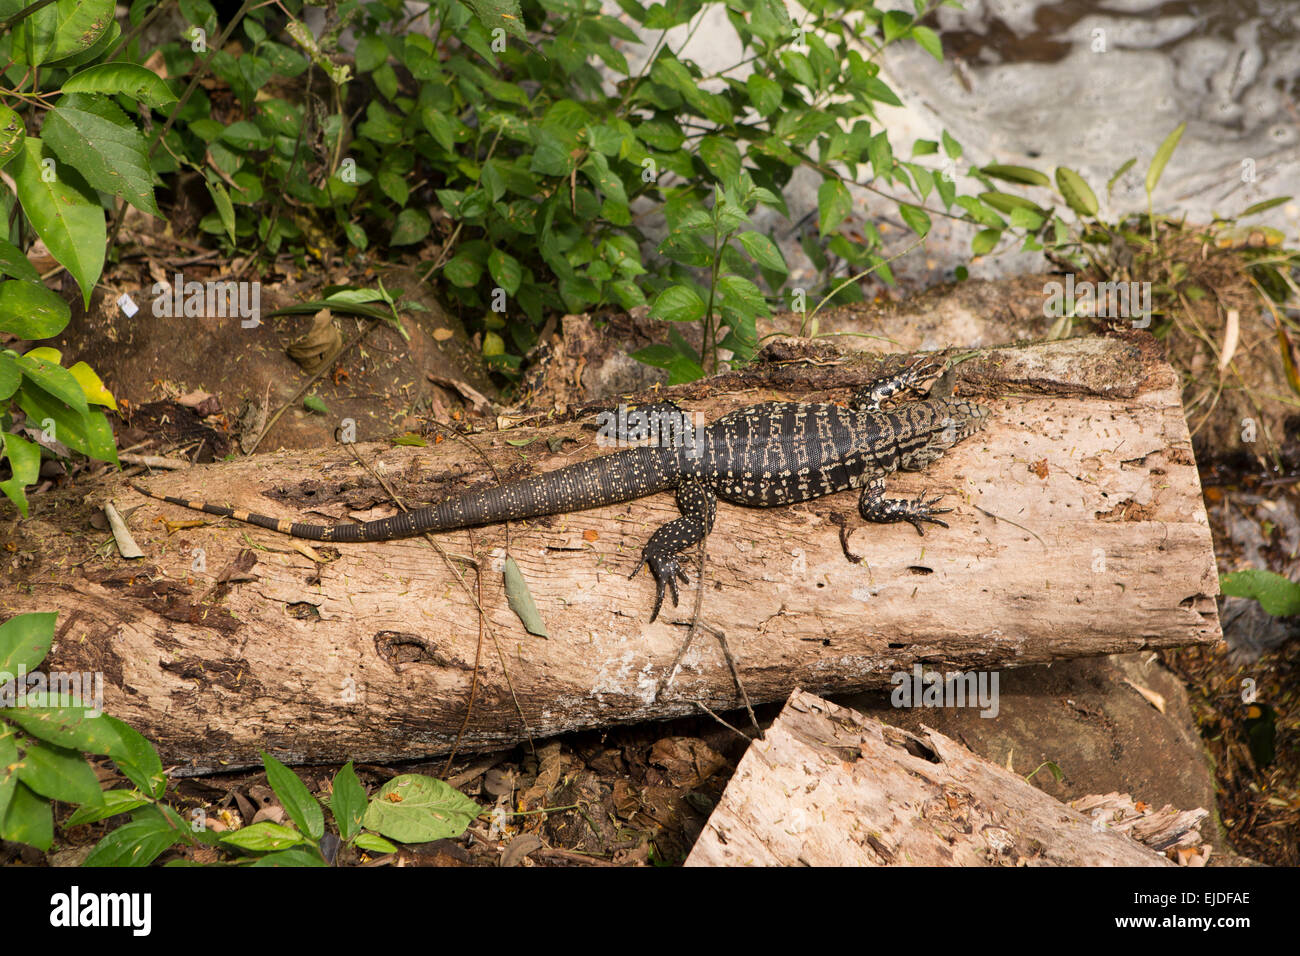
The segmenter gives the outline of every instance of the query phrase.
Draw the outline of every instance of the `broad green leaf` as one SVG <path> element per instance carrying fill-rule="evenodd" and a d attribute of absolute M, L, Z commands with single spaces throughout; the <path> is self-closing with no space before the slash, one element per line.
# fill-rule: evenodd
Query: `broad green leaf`
<path fill-rule="evenodd" d="M 777 82 L 758 73 L 752 73 L 746 80 L 746 88 L 753 106 L 762 116 L 768 116 L 775 112 L 780 106 L 784 96 L 784 88 Z"/>
<path fill-rule="evenodd" d="M 852 208 L 851 196 L 842 181 L 836 179 L 825 179 L 819 187 L 818 196 L 819 232 L 823 237 L 835 231 L 848 216 Z"/>
<path fill-rule="evenodd" d="M 25 139 L 21 155 L 9 170 L 14 177 L 20 203 L 31 224 L 52 254 L 74 277 L 83 293 L 84 305 L 88 310 L 95 283 L 102 271 L 107 243 L 107 234 L 104 211 L 97 197 L 71 167 L 56 164 L 53 156 L 39 139 L 30 136 Z"/>
<path fill-rule="evenodd" d="M 74 701 L 69 694 L 48 693 L 41 695 L 28 694 L 26 706 L 0 709 L 0 717 L 20 727 L 33 736 L 63 748 L 95 754 L 108 754 L 121 747 L 121 739 L 113 725 L 102 719 L 102 713 L 91 717 L 94 702 L 89 700 Z"/>
<path fill-rule="evenodd" d="M 121 94 L 160 111 L 177 101 L 177 97 L 158 74 L 134 63 L 110 62 L 92 66 L 75 74 L 63 82 L 62 87 L 64 93 L 84 93 Z"/>
<path fill-rule="evenodd" d="M 742 233 L 736 237 L 744 249 L 760 267 L 776 271 L 782 274 L 788 273 L 788 266 L 779 248 L 772 239 L 761 233 L 751 231 Z"/>
<path fill-rule="evenodd" d="M 999 192 L 988 191 L 980 194 L 978 198 L 991 207 L 1005 214 L 1009 214 L 1016 209 L 1026 209 L 1045 219 L 1048 215 L 1047 211 L 1031 201 L 1020 196 Z"/>
<path fill-rule="evenodd" d="M 496 249 L 488 256 L 488 264 L 489 272 L 495 282 L 511 296 L 517 293 L 522 277 L 522 268 L 515 258 L 502 250 Z"/>
<path fill-rule="evenodd" d="M 1044 173 L 1027 167 L 999 164 L 993 164 L 982 167 L 981 172 L 993 178 L 1016 183 L 1037 186 L 1049 186 L 1051 181 Z"/>
<path fill-rule="evenodd" d="M 166 850 L 185 839 L 185 835 L 170 821 L 152 806 L 141 810 L 133 821 L 114 829 L 100 841 L 82 863 L 83 867 L 146 867 Z"/>
<path fill-rule="evenodd" d="M 21 756 L 18 771 L 18 778 L 36 793 L 46 797 L 71 803 L 96 805 L 102 802 L 102 793 L 95 772 L 79 752 L 34 740 L 29 740 Z"/>
<path fill-rule="evenodd" d="M 350 761 L 338 771 L 333 780 L 330 808 L 341 837 L 346 843 L 359 833 L 367 802 L 366 794 L 353 769 L 353 763 Z"/>
<path fill-rule="evenodd" d="M 140 733 L 119 719 L 106 714 L 97 719 L 108 723 L 118 736 L 118 741 L 107 753 L 123 774 L 142 791 L 160 799 L 165 793 L 167 781 L 159 756 L 153 745 Z"/>
<path fill-rule="evenodd" d="M 355 845 L 360 849 L 377 853 L 396 853 L 398 848 L 393 844 L 376 834 L 362 831 L 355 839 Z"/>
<path fill-rule="evenodd" d="M 62 162 L 63 167 L 72 166 L 96 189 L 123 199 L 142 210 L 161 217 L 153 195 L 152 176 L 146 139 L 141 132 L 111 99 L 91 94 L 73 93 L 64 96 L 46 116 L 41 132 L 44 140 Z"/>
<path fill-rule="evenodd" d="M 303 404 L 308 410 L 326 416 L 329 412 L 327 404 L 316 394 L 309 394 L 303 397 Z"/>
<path fill-rule="evenodd" d="M 79 414 L 85 415 L 88 410 L 85 394 L 79 382 L 71 373 L 45 354 L 53 350 L 41 349 L 32 349 L 27 353 L 16 358 L 16 362 L 22 370 L 25 377 L 67 405 Z"/>
<path fill-rule="evenodd" d="M 21 383 L 22 373 L 13 356 L 0 352 L 0 400 L 6 399 L 12 396 Z"/>
<path fill-rule="evenodd" d="M 521 571 L 512 556 L 507 555 L 504 564 L 504 574 L 505 590 L 509 606 L 516 614 L 528 633 L 545 638 L 550 636 Z"/>
<path fill-rule="evenodd" d="M 220 842 L 255 852 L 282 850 L 308 842 L 309 838 L 292 828 L 268 821 L 260 821 L 221 837 Z"/>
<path fill-rule="evenodd" d="M 63 823 L 66 828 L 102 820 L 124 813 L 128 813 L 148 804 L 148 799 L 135 789 L 115 789 L 103 792 L 103 803 L 97 806 L 82 805 Z"/>
<path fill-rule="evenodd" d="M 722 136 L 704 136 L 698 145 L 698 154 L 711 173 L 724 185 L 732 182 L 741 171 L 741 158 L 738 148 L 732 140 Z"/>
<path fill-rule="evenodd" d="M 907 204 L 900 203 L 898 207 L 900 215 L 908 226 L 921 237 L 927 235 L 931 227 L 931 221 L 929 216 L 923 209 Z"/>
<path fill-rule="evenodd" d="M 1220 575 L 1220 590 L 1225 595 L 1257 600 L 1264 611 L 1272 616 L 1285 617 L 1300 615 L 1300 585 L 1281 575 L 1262 569 L 1248 569 Z"/>
<path fill-rule="evenodd" d="M 963 150 L 960 144 L 945 130 L 942 133 L 941 139 L 945 154 L 951 159 L 957 159 L 961 157 Z"/>
<path fill-rule="evenodd" d="M 16 674 L 20 668 L 30 672 L 34 671 L 49 652 L 53 639 L 57 614 L 53 612 L 38 612 L 15 615 L 0 626 L 0 673 Z"/>
<path fill-rule="evenodd" d="M 71 317 L 70 307 L 61 297 L 47 288 L 37 279 L 11 279 L 0 282 L 0 329 L 13 333 L 20 338 L 32 341 L 50 338 L 59 334 L 67 325 Z"/>
<path fill-rule="evenodd" d="M 1147 173 L 1145 184 L 1146 191 L 1149 195 L 1154 191 L 1168 162 L 1177 146 L 1186 126 L 1185 121 L 1168 135 L 1156 152 Z"/>
<path fill-rule="evenodd" d="M 977 256 L 986 254 L 994 249 L 1002 234 L 1002 229 L 981 229 L 971 240 L 972 254 Z"/>
<path fill-rule="evenodd" d="M 769 310 L 765 299 L 761 291 L 752 281 L 740 276 L 727 274 L 720 277 L 718 281 L 718 288 L 723 306 L 748 315 L 766 315 Z"/>
<path fill-rule="evenodd" d="M 697 321 L 705 316 L 706 304 L 691 287 L 678 285 L 668 287 L 657 296 L 648 317 L 670 321 Z"/>
<path fill-rule="evenodd" d="M 9 462 L 11 470 L 11 477 L 0 483 L 0 490 L 11 500 L 25 519 L 28 515 L 28 504 L 24 489 L 38 481 L 41 457 L 40 446 L 12 433 L 6 433 L 0 439 L 5 457 Z"/>
<path fill-rule="evenodd" d="M 413 208 L 402 209 L 397 218 L 389 240 L 392 245 L 410 245 L 421 241 L 429 234 L 431 226 L 428 216 L 421 210 Z"/>
<path fill-rule="evenodd" d="M 479 805 L 443 781 L 419 774 L 403 774 L 386 783 L 372 798 L 363 820 L 364 826 L 398 842 L 417 843 L 459 837 L 481 811 Z"/>
<path fill-rule="evenodd" d="M 290 769 L 268 753 L 262 752 L 261 756 L 266 770 L 269 783 L 287 813 L 301 832 L 319 842 L 324 833 L 324 817 L 320 805 L 299 777 Z"/>
<path fill-rule="evenodd" d="M 928 27 L 921 25 L 917 25 L 912 28 L 912 37 L 925 51 L 929 53 L 938 61 L 942 62 L 943 57 L 941 41 L 935 31 Z"/>
<path fill-rule="evenodd" d="M 1097 198 L 1085 180 L 1074 170 L 1058 166 L 1055 176 L 1057 185 L 1070 208 L 1079 215 L 1095 216 L 1099 209 Z"/>
<path fill-rule="evenodd" d="M 16 770 L 18 759 L 17 741 L 18 735 L 12 728 L 0 726 L 0 823 L 2 825 L 16 788 L 19 786 Z"/>
<path fill-rule="evenodd" d="M 67 58 L 92 48 L 114 21 L 114 0 L 57 0 L 22 20 L 16 29 L 13 56 L 16 62 L 34 67 Z"/>
<path fill-rule="evenodd" d="M 4 167 L 18 154 L 22 147 L 22 143 L 26 135 L 25 126 L 20 115 L 7 106 L 0 104 L 0 168 Z"/>
<path fill-rule="evenodd" d="M 33 281 L 40 281 L 40 275 L 25 254 L 13 244 L 4 239 L 0 239 L 0 273 L 18 279 Z M 5 324 L 0 320 L 0 330 L 7 330 Z"/>
<path fill-rule="evenodd" d="M 44 851 L 49 849 L 53 841 L 53 824 L 52 809 L 49 801 L 41 798 L 20 782 L 16 782 L 5 815 L 0 821 L 0 838 L 33 846 Z"/>

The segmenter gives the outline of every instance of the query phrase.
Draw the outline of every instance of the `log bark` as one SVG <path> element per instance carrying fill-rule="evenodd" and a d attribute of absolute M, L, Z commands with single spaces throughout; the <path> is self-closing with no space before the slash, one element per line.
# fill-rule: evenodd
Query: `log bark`
<path fill-rule="evenodd" d="M 827 693 L 879 687 L 920 662 L 983 669 L 1218 640 L 1217 576 L 1175 373 L 1160 360 L 1154 340 L 1136 334 L 990 350 L 963 364 L 959 394 L 976 395 L 994 410 L 987 430 L 956 447 L 925 473 L 895 476 L 889 495 L 945 494 L 950 526 L 919 537 L 909 525 L 865 525 L 854 492 L 775 510 L 721 506 L 709 545 L 702 619 L 726 632 L 751 700 L 783 700 L 796 685 Z M 156 740 L 171 761 L 196 770 L 249 764 L 266 748 L 289 762 L 386 761 L 447 752 L 464 722 L 480 635 L 475 605 L 427 539 L 308 548 L 274 532 L 213 519 L 140 496 L 115 477 L 86 495 L 85 488 L 36 498 L 31 520 L 15 524 L 7 565 L 6 613 L 56 609 L 61 616 L 51 667 L 104 672 L 107 710 Z M 647 625 L 653 590 L 648 574 L 627 580 L 649 533 L 678 514 L 671 494 L 618 506 L 437 536 L 446 551 L 479 558 L 486 622 L 475 700 L 459 749 L 489 749 L 560 732 L 695 712 L 697 698 L 716 711 L 738 706 L 738 695 L 717 642 L 700 635 L 660 701 L 654 692 L 685 634 L 695 593 Z M 388 496 L 345 448 L 258 456 L 146 478 L 153 490 L 307 521 L 389 514 Z M 781 340 L 747 369 L 667 391 L 706 419 L 760 400 L 847 398 L 849 390 L 910 359 L 841 353 L 815 342 Z M 356 451 L 415 506 L 492 479 L 481 457 L 457 440 L 422 448 L 361 444 Z M 581 408 L 564 417 L 469 439 L 508 478 L 603 453 Z M 506 603 L 500 567 L 508 543 L 549 629 L 550 640 L 529 636 Z M 121 560 L 91 524 L 100 504 L 113 500 L 147 556 L 136 563 Z"/>
<path fill-rule="evenodd" d="M 921 735 L 892 727 L 797 690 L 763 740 L 751 744 L 685 864 L 696 866 L 1170 866 L 1170 860 L 1126 835 L 1109 821 L 1066 806 L 1009 771 L 981 759 L 951 739 L 927 727 Z M 1168 815 L 1176 832 L 1166 833 L 1171 845 L 1200 841 L 1193 829 L 1207 811 Z"/>

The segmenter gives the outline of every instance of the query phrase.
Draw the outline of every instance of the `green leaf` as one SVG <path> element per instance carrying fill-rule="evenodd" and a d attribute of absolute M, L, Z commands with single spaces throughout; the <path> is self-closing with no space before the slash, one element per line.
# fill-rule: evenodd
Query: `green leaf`
<path fill-rule="evenodd" d="M 927 235 L 931 227 L 931 221 L 929 215 L 923 210 L 912 205 L 900 203 L 898 207 L 900 215 L 908 226 L 921 237 Z"/>
<path fill-rule="evenodd" d="M 1046 210 L 1029 200 L 1013 194 L 989 191 L 980 194 L 978 198 L 991 207 L 1005 214 L 1009 214 L 1016 209 L 1028 210 L 1045 219 L 1048 215 Z"/>
<path fill-rule="evenodd" d="M 1300 585 L 1281 575 L 1262 569 L 1249 569 L 1220 575 L 1220 591 L 1225 595 L 1257 600 L 1265 612 L 1273 616 L 1284 617 L 1300 614 Z"/>
<path fill-rule="evenodd" d="M 296 847 L 271 853 L 255 859 L 250 865 L 255 868 L 268 867 L 324 867 L 329 866 L 318 852 L 301 847 Z"/>
<path fill-rule="evenodd" d="M 493 280 L 511 296 L 516 294 L 522 279 L 522 268 L 520 264 L 514 257 L 496 248 L 490 254 L 488 258 L 488 268 Z"/>
<path fill-rule="evenodd" d="M 404 843 L 419 843 L 459 837 L 481 810 L 480 806 L 443 781 L 419 774 L 405 774 L 397 777 L 385 784 L 372 798 L 363 819 L 364 826 L 393 840 Z"/>
<path fill-rule="evenodd" d="M 788 266 L 779 248 L 774 241 L 764 234 L 753 231 L 742 233 L 736 237 L 741 245 L 760 267 L 784 274 L 789 272 Z"/>
<path fill-rule="evenodd" d="M 353 839 L 359 831 L 367 802 L 366 794 L 355 773 L 352 761 L 350 761 L 338 771 L 333 780 L 330 808 L 335 821 L 340 831 L 340 836 L 345 842 Z"/>
<path fill-rule="evenodd" d="M 83 862 L 83 867 L 146 867 L 166 850 L 185 839 L 185 835 L 180 831 L 156 808 L 148 807 L 139 812 L 134 820 L 112 831 L 99 842 Z"/>
<path fill-rule="evenodd" d="M 165 793 L 167 781 L 159 756 L 153 745 L 140 733 L 119 719 L 106 714 L 96 719 L 108 723 L 120 739 L 107 752 L 122 773 L 142 791 L 160 799 Z"/>
<path fill-rule="evenodd" d="M 116 789 L 103 792 L 103 803 L 97 806 L 82 805 L 63 823 L 66 828 L 99 821 L 121 814 L 131 812 L 150 803 L 137 789 Z"/>
<path fill-rule="evenodd" d="M 938 61 L 942 62 L 943 57 L 941 41 L 935 31 L 928 27 L 921 25 L 917 25 L 912 28 L 912 37 L 925 51 L 929 53 Z"/>
<path fill-rule="evenodd" d="M 414 208 L 402 209 L 397 218 L 389 240 L 392 245 L 410 245 L 421 241 L 430 233 L 431 225 L 428 215 L 422 210 Z"/>
<path fill-rule="evenodd" d="M 40 275 L 25 254 L 14 245 L 6 240 L 0 238 L 0 273 L 18 279 L 30 281 L 40 281 Z M 6 329 L 5 325 L 0 320 L 0 329 Z"/>
<path fill-rule="evenodd" d="M 7 106 L 0 104 L 0 169 L 8 164 L 22 150 L 22 143 L 26 135 L 25 126 L 20 115 Z"/>
<path fill-rule="evenodd" d="M 1015 183 L 1037 186 L 1049 186 L 1051 181 L 1046 175 L 1037 170 L 1020 166 L 997 164 L 992 164 L 981 168 L 981 172 L 991 177 Z"/>
<path fill-rule="evenodd" d="M 0 626 L 0 672 L 17 673 L 20 668 L 30 673 L 36 669 L 49 652 L 53 639 L 57 614 L 53 612 L 39 612 L 15 615 Z"/>
<path fill-rule="evenodd" d="M 53 815 L 49 801 L 38 796 L 22 783 L 16 783 L 8 807 L 0 824 L 0 838 L 33 846 L 43 851 L 48 850 L 53 843 Z"/>
<path fill-rule="evenodd" d="M 0 400 L 9 398 L 16 392 L 22 380 L 22 373 L 14 357 L 0 352 Z"/>
<path fill-rule="evenodd" d="M 1240 214 L 1237 218 L 1242 218 L 1263 212 L 1281 205 L 1291 200 L 1292 196 L 1283 196 L 1259 202 L 1250 206 Z M 0 318 L 0 327 L 4 321 Z"/>
<path fill-rule="evenodd" d="M 329 415 L 328 405 L 315 393 L 304 396 L 303 400 L 303 404 L 306 409 L 313 412 L 324 415 Z"/>
<path fill-rule="evenodd" d="M 57 2 L 39 9 L 19 24 L 13 54 L 15 61 L 27 65 L 36 66 L 66 58 L 91 48 L 114 21 L 114 0 L 57 0 Z"/>
<path fill-rule="evenodd" d="M 507 555 L 504 562 L 504 574 L 505 590 L 509 606 L 516 613 L 526 630 L 533 635 L 549 638 L 549 634 L 521 571 L 512 556 Z"/>
<path fill-rule="evenodd" d="M 37 280 L 12 279 L 0 282 L 0 329 L 11 332 L 20 338 L 33 341 L 49 338 L 58 335 L 67 325 L 71 317 L 71 309 L 64 300 Z"/>
<path fill-rule="evenodd" d="M 41 353 L 50 353 L 50 349 L 34 349 L 25 354 L 13 359 L 22 370 L 25 377 L 68 406 L 80 415 L 84 415 L 89 411 L 85 396 L 80 384 L 70 372 Z"/>
<path fill-rule="evenodd" d="M 11 477 L 0 483 L 0 489 L 16 506 L 25 519 L 28 515 L 28 504 L 24 489 L 36 483 L 39 476 L 41 455 L 40 446 L 12 433 L 0 435 L 0 442 L 11 467 Z"/>
<path fill-rule="evenodd" d="M 723 306 L 748 315 L 767 315 L 769 310 L 765 299 L 760 289 L 750 280 L 740 276 L 727 274 L 720 277 L 718 281 L 718 289 Z"/>
<path fill-rule="evenodd" d="M 986 254 L 994 249 L 1002 234 L 1002 230 L 990 228 L 981 230 L 972 238 L 972 254 L 977 256 Z"/>
<path fill-rule="evenodd" d="M 851 212 L 852 206 L 851 197 L 843 182 L 837 179 L 825 179 L 818 188 L 819 233 L 823 237 L 835 231 Z"/>
<path fill-rule="evenodd" d="M 1168 162 L 1177 146 L 1186 126 L 1185 121 L 1168 135 L 1156 152 L 1147 173 L 1145 184 L 1146 193 L 1150 194 L 1154 191 Z"/>
<path fill-rule="evenodd" d="M 951 159 L 957 159 L 961 157 L 963 150 L 960 144 L 945 130 L 942 133 L 941 139 L 945 154 Z"/>
<path fill-rule="evenodd" d="M 220 842 L 253 852 L 266 852 L 286 849 L 309 842 L 309 838 L 289 827 L 264 820 L 250 825 L 220 838 Z"/>
<path fill-rule="evenodd" d="M 1063 167 L 1058 167 L 1055 176 L 1058 188 L 1072 210 L 1079 215 L 1095 216 L 1099 209 L 1097 198 L 1085 180 L 1076 171 Z"/>
<path fill-rule="evenodd" d="M 752 73 L 746 80 L 746 88 L 752 104 L 760 115 L 768 116 L 775 112 L 780 106 L 784 97 L 784 88 L 777 82 L 758 73 Z"/>
<path fill-rule="evenodd" d="M 236 220 L 232 202 L 225 186 L 211 174 L 205 178 L 205 185 L 211 197 L 223 227 L 232 245 L 236 242 Z"/>
<path fill-rule="evenodd" d="M 65 166 L 72 166 L 94 188 L 121 198 L 144 211 L 161 218 L 153 193 L 153 177 L 146 140 L 141 132 L 112 100 L 91 94 L 73 93 L 64 96 L 46 116 L 41 132 L 44 140 Z"/>
<path fill-rule="evenodd" d="M 462 288 L 473 288 L 478 282 L 482 273 L 482 264 L 472 255 L 461 251 L 445 264 L 443 271 L 449 281 Z"/>
<path fill-rule="evenodd" d="M 1112 190 L 1115 184 L 1136 162 L 1136 157 L 1131 157 L 1121 165 L 1107 182 L 1107 191 L 1108 197 Z"/>
<path fill-rule="evenodd" d="M 177 101 L 177 97 L 158 74 L 134 63 L 110 62 L 92 66 L 73 75 L 62 83 L 63 93 L 86 93 L 123 94 L 130 98 L 160 111 Z"/>
<path fill-rule="evenodd" d="M 36 793 L 46 797 L 71 803 L 96 805 L 102 802 L 102 792 L 94 771 L 79 752 L 30 739 L 21 757 L 17 772 L 19 779 Z"/>
<path fill-rule="evenodd" d="M 98 200 L 72 168 L 55 166 L 53 157 L 36 137 L 26 137 L 20 157 L 11 169 L 22 208 L 35 230 L 58 261 L 68 269 L 82 290 L 85 308 L 89 309 L 91 294 L 102 271 L 107 243 L 107 234 L 104 211 Z M 57 172 L 49 182 L 41 177 L 48 170 Z"/>
<path fill-rule="evenodd" d="M 901 11 L 888 11 L 883 18 L 883 28 L 885 43 L 891 42 L 908 32 L 908 28 L 913 24 L 913 17 Z"/>
<path fill-rule="evenodd" d="M 668 287 L 660 292 L 650 310 L 648 317 L 670 321 L 697 321 L 705 316 L 706 304 L 692 288 L 682 285 Z"/>
<path fill-rule="evenodd" d="M 374 833 L 362 832 L 356 837 L 355 844 L 359 849 L 377 853 L 393 853 L 397 852 L 398 847 Z"/>
<path fill-rule="evenodd" d="M 324 834 L 324 817 L 320 805 L 299 777 L 285 765 L 266 752 L 262 752 L 261 756 L 267 772 L 268 782 L 287 813 L 301 832 L 308 835 L 318 842 Z"/>

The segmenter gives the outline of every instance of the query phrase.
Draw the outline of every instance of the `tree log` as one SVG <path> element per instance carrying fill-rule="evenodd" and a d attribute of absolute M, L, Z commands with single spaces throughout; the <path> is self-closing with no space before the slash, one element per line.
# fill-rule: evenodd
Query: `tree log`
<path fill-rule="evenodd" d="M 716 710 L 738 707 L 739 697 L 716 640 L 700 635 L 658 702 L 654 693 L 686 633 L 695 592 L 647 625 L 654 588 L 648 574 L 627 580 L 651 531 L 678 515 L 672 494 L 590 511 L 436 536 L 448 553 L 477 556 L 483 576 L 464 575 L 487 613 L 473 711 L 465 715 L 481 639 L 474 601 L 427 539 L 310 547 L 274 532 L 210 518 L 140 496 L 117 477 L 87 495 L 77 489 L 35 497 L 31 520 L 14 524 L 5 611 L 58 610 L 58 634 L 49 667 L 105 674 L 107 710 L 154 739 L 172 762 L 197 770 L 254 763 L 263 748 L 290 762 L 387 761 L 447 752 L 465 723 L 460 750 L 482 750 L 572 730 L 696 712 L 696 699 Z M 1217 576 L 1176 377 L 1148 336 L 1135 334 L 989 350 L 962 364 L 959 394 L 977 396 L 993 410 L 987 431 L 964 441 L 925 473 L 894 476 L 889 495 L 945 494 L 949 526 L 918 536 L 910 525 L 867 525 L 858 517 L 856 492 L 771 510 L 721 506 L 708 546 L 702 619 L 726 634 L 752 701 L 783 700 L 796 685 L 834 693 L 884 686 L 919 662 L 985 669 L 1218 640 Z M 264 455 L 145 478 L 153 490 L 309 522 L 391 514 L 388 495 L 344 447 Z M 753 366 L 666 392 L 706 418 L 771 399 L 836 400 L 909 357 L 842 354 L 818 342 L 779 340 Z M 414 507 L 493 479 L 476 451 L 452 439 L 420 448 L 363 443 L 355 450 Z M 581 408 L 554 420 L 469 438 L 507 479 L 604 452 Z M 549 640 L 528 635 L 506 603 L 500 563 L 508 543 L 549 629 Z M 97 506 L 112 498 L 147 556 L 124 562 L 91 523 Z"/>
<path fill-rule="evenodd" d="M 686 866 L 1018 866 L 1170 866 L 1171 862 L 1103 819 L 1066 806 L 1013 773 L 980 758 L 946 736 L 927 728 L 922 735 L 892 727 L 797 690 L 763 740 L 752 743 L 688 858 Z M 1170 845 L 1200 841 L 1193 828 L 1207 813 L 1201 809 L 1167 816 L 1174 822 Z"/>

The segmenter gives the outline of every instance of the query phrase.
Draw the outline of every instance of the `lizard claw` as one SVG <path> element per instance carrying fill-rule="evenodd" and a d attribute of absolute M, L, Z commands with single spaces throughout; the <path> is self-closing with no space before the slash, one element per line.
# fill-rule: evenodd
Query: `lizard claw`
<path fill-rule="evenodd" d="M 911 502 L 912 509 L 905 519 L 917 530 L 918 534 L 923 536 L 923 530 L 921 522 L 929 522 L 945 528 L 950 527 L 946 522 L 933 516 L 938 514 L 949 513 L 954 509 L 948 508 L 933 508 L 934 504 L 941 500 L 942 494 L 926 500 L 923 494 Z"/>
<path fill-rule="evenodd" d="M 628 579 L 636 576 L 642 566 L 649 566 L 656 581 L 656 595 L 651 617 L 650 624 L 655 621 L 661 609 L 666 587 L 670 594 L 673 606 L 677 608 L 679 601 L 678 578 L 684 584 L 689 584 L 689 578 L 681 568 L 675 556 L 644 555 Z"/>

